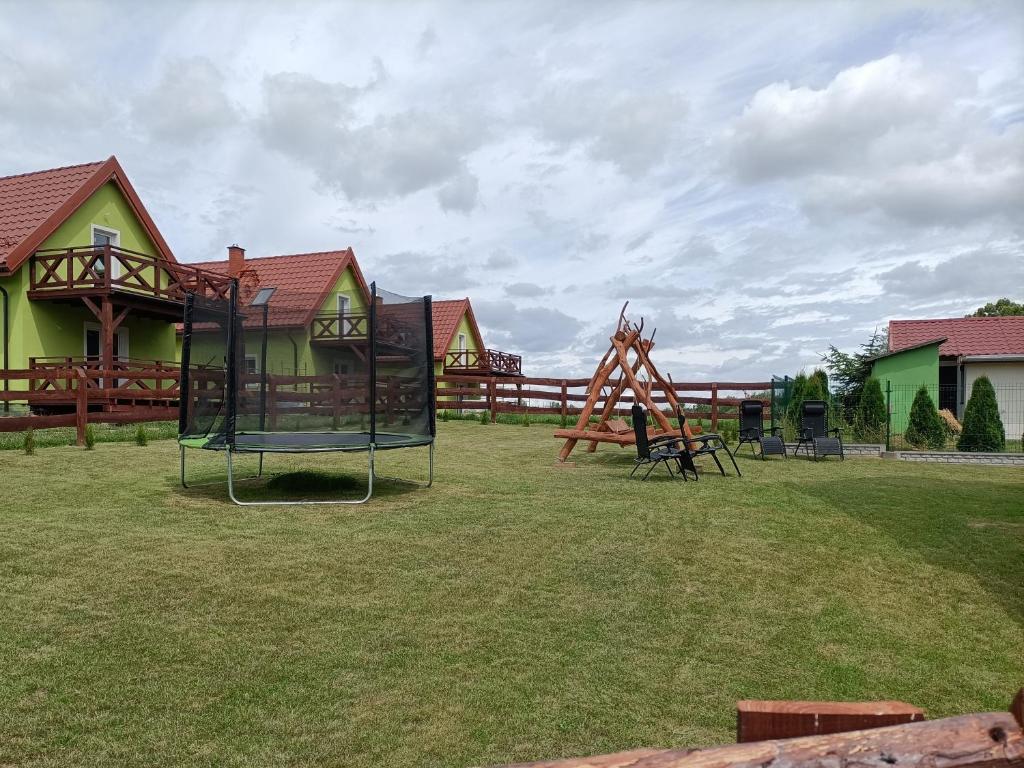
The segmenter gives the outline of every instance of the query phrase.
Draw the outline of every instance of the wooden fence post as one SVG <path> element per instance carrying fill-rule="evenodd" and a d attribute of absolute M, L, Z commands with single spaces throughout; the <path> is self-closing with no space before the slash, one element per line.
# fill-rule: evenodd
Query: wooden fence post
<path fill-rule="evenodd" d="M 567 418 L 567 382 L 564 378 L 561 382 L 560 402 L 561 408 L 561 417 L 564 423 Z"/>
<path fill-rule="evenodd" d="M 270 431 L 276 431 L 277 427 L 277 383 L 273 375 L 267 374 L 268 405 L 268 417 Z"/>
<path fill-rule="evenodd" d="M 719 415 L 718 394 L 718 384 L 714 381 L 711 385 L 711 432 L 717 432 Z"/>
<path fill-rule="evenodd" d="M 496 423 L 497 415 L 497 398 L 496 381 L 495 377 L 490 377 L 488 384 L 488 396 L 490 411 L 490 420 L 492 424 Z"/>
<path fill-rule="evenodd" d="M 76 394 L 76 445 L 81 446 L 85 445 L 87 422 L 88 424 L 88 379 L 83 367 L 75 368 L 77 389 Z"/>

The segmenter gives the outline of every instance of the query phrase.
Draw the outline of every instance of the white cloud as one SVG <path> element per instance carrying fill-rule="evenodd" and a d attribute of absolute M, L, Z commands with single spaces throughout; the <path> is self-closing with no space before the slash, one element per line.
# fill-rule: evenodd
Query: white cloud
<path fill-rule="evenodd" d="M 211 61 L 203 56 L 168 61 L 162 76 L 152 89 L 135 100 L 132 111 L 135 121 L 152 135 L 152 139 L 186 145 L 211 139 L 241 118 L 225 93 L 225 77 Z"/>

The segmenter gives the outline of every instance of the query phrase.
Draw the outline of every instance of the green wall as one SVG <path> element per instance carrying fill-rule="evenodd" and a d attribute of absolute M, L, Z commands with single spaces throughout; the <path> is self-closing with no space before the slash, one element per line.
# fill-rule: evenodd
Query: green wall
<path fill-rule="evenodd" d="M 933 398 L 936 402 L 939 377 L 939 361 L 938 348 L 941 342 L 935 343 L 886 356 L 875 361 L 872 368 L 872 375 L 879 380 L 884 395 L 889 384 L 892 388 L 890 406 L 892 414 L 891 428 L 894 433 L 902 433 L 906 426 L 915 391 L 923 384 L 928 386 Z"/>
<path fill-rule="evenodd" d="M 42 300 L 28 301 L 27 294 L 30 283 L 31 262 L 27 261 L 12 275 L 0 279 L 10 296 L 9 366 L 13 369 L 27 369 L 30 357 L 73 356 L 78 357 L 84 355 L 84 323 L 98 321 L 83 304 Z M 96 191 L 42 244 L 41 249 L 91 245 L 92 238 L 91 224 L 118 230 L 122 247 L 153 255 L 158 252 L 128 202 L 113 182 L 109 182 Z M 133 358 L 168 360 L 176 360 L 174 325 L 169 322 L 136 317 L 130 314 L 121 326 L 128 330 L 129 355 Z M 12 382 L 11 389 L 24 389 L 24 383 L 17 386 Z"/>

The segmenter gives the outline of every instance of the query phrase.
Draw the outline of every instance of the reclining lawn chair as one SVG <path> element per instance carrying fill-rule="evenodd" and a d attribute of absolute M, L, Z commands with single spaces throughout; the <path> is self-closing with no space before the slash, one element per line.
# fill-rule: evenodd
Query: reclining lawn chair
<path fill-rule="evenodd" d="M 680 449 L 686 448 L 684 452 L 693 467 L 693 472 L 696 480 L 696 471 L 693 459 L 702 455 L 710 455 L 719 469 L 722 475 L 727 475 L 725 470 L 717 455 L 718 450 L 724 450 L 731 460 L 738 476 L 742 476 L 734 457 L 721 436 L 716 433 L 701 433 L 694 436 L 681 444 Z M 685 435 L 686 427 L 686 417 L 684 409 L 680 408 L 676 411 L 681 433 Z"/>
<path fill-rule="evenodd" d="M 801 424 L 797 446 L 794 449 L 794 457 L 802 446 L 809 458 L 813 447 L 813 460 L 830 455 L 838 455 L 841 460 L 845 460 L 840 429 L 828 429 L 827 403 L 819 400 L 813 401 L 804 401 L 801 406 Z"/>
<path fill-rule="evenodd" d="M 761 459 L 766 460 L 767 455 L 781 455 L 787 457 L 785 444 L 781 434 L 782 428 L 777 426 L 770 428 L 769 434 L 765 435 L 764 428 L 763 414 L 764 404 L 759 400 L 747 399 L 741 401 L 739 408 L 739 440 L 738 449 L 745 443 L 750 443 L 753 454 L 755 442 L 759 447 Z"/>
<path fill-rule="evenodd" d="M 664 464 L 670 475 L 675 476 L 671 465 L 678 464 L 684 480 L 688 479 L 685 473 L 688 469 L 696 476 L 696 469 L 689 455 L 681 451 L 681 437 L 673 435 L 668 435 L 650 438 L 647 431 L 647 413 L 642 407 L 634 403 L 631 410 L 637 453 L 630 476 L 634 475 L 641 466 L 650 464 L 649 468 L 640 480 L 645 480 L 659 464 Z"/>

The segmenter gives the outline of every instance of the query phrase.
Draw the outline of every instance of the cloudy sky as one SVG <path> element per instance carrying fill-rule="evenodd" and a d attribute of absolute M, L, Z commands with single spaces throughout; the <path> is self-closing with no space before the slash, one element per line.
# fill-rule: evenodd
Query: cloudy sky
<path fill-rule="evenodd" d="M 762 377 L 813 365 L 830 343 L 851 348 L 892 317 L 957 316 L 1000 296 L 1024 297 L 1024 3 L 599 2 L 171 3 L 54 4 L 1 0 L 0 11 L 0 175 L 118 156 L 180 261 L 219 258 L 233 241 L 255 256 L 353 247 L 368 277 L 397 292 L 472 298 L 489 346 L 524 353 L 526 372 L 589 375 L 626 299 L 632 316 L 658 328 L 656 361 L 678 380 Z"/>

